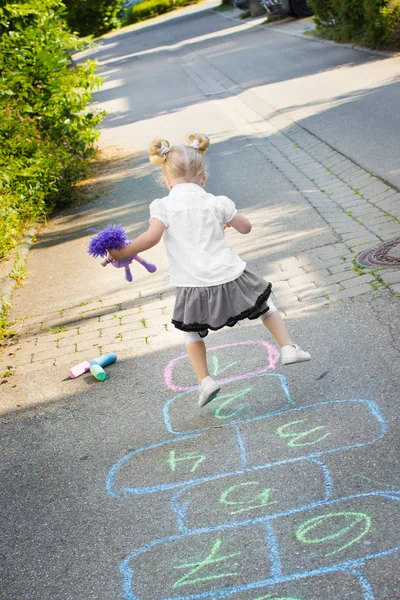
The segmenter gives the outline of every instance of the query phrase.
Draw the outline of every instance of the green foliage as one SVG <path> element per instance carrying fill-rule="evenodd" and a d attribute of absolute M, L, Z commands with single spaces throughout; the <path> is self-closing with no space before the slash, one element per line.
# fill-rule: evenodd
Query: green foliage
<path fill-rule="evenodd" d="M 129 9 L 126 18 L 127 24 L 131 24 L 165 13 L 174 9 L 175 8 L 197 3 L 200 0 L 144 0 L 144 1 L 134 5 Z"/>
<path fill-rule="evenodd" d="M 340 0 L 310 0 L 310 3 L 313 9 L 315 17 L 315 20 L 317 27 L 328 27 L 333 26 L 337 23 L 338 9 Z"/>
<path fill-rule="evenodd" d="M 82 47 L 82 43 L 69 33 L 62 19 L 62 0 L 33 0 L 11 4 L 0 0 L 0 261 L 18 241 L 24 228 L 30 223 L 47 215 L 56 207 L 66 206 L 73 200 L 74 194 L 73 184 L 84 175 L 97 137 L 96 126 L 102 117 L 87 108 L 93 91 L 100 81 L 94 74 L 95 64 L 89 61 L 76 67 L 72 67 L 68 52 Z"/>
<path fill-rule="evenodd" d="M 400 0 L 310 0 L 314 11 L 317 30 L 322 36 L 338 41 L 359 43 L 376 48 L 400 49 Z"/>
<path fill-rule="evenodd" d="M 124 0 L 63 0 L 64 4 L 67 9 L 67 22 L 72 31 L 76 32 L 82 36 L 92 35 L 97 36 L 104 34 L 119 25 L 118 15 L 120 14 L 122 5 Z"/>
<path fill-rule="evenodd" d="M 366 18 L 366 27 L 365 29 L 367 44 L 373 47 L 385 47 L 400 48 L 400 0 L 390 0 L 386 2 L 383 0 L 364 0 L 364 7 Z"/>

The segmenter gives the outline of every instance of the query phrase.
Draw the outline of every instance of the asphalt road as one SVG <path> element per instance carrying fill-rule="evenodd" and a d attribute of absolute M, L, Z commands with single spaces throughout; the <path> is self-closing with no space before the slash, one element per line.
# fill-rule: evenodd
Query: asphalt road
<path fill-rule="evenodd" d="M 175 342 L 142 354 L 133 347 L 112 368 L 104 385 L 89 377 L 66 381 L 66 367 L 20 373 L 12 383 L 0 386 L 4 398 L 18 396 L 21 406 L 1 415 L 1 597 L 10 600 L 160 600 L 205 598 L 243 600 L 400 600 L 400 501 L 398 395 L 398 300 L 385 289 L 286 318 L 293 337 L 313 355 L 311 363 L 282 368 L 277 361 L 277 350 L 260 325 L 248 324 L 213 334 L 208 342 L 212 373 L 225 381 L 220 398 L 201 411 L 197 408 L 193 377 L 182 346 Z M 359 163 L 395 182 L 400 176 L 394 153 L 399 116 L 388 109 L 385 119 L 392 119 L 384 133 L 372 116 L 383 93 L 388 107 L 394 108 L 398 87 L 381 85 L 385 78 L 398 76 L 398 62 L 331 47 L 244 25 L 203 9 L 107 38 L 96 54 L 107 80 L 95 100 L 110 112 L 101 131 L 101 145 L 117 157 L 103 177 L 109 184 L 96 202 L 69 212 L 49 225 L 30 254 L 28 282 L 15 294 L 14 317 L 42 315 L 103 297 L 109 301 L 127 291 L 111 269 L 102 275 L 85 256 L 88 226 L 102 226 L 110 220 L 123 223 L 134 234 L 146 226 L 148 203 L 162 191 L 143 156 L 149 140 L 157 134 L 177 143 L 193 129 L 210 133 L 211 139 L 209 191 L 229 194 L 255 223 L 257 236 L 248 240 L 232 237 L 232 243 L 253 268 L 266 275 L 271 264 L 291 255 L 337 242 L 337 234 L 260 152 L 229 111 L 230 94 L 249 88 L 266 111 L 290 108 L 289 115 Z M 152 284 L 139 270 L 134 293 L 151 294 L 151 287 L 165 289 L 166 260 L 162 246 L 148 254 L 160 266 Z M 345 103 L 333 101 L 335 86 L 339 97 L 353 84 Z M 356 93 L 360 79 L 369 92 Z M 322 108 L 322 96 L 331 98 Z"/>

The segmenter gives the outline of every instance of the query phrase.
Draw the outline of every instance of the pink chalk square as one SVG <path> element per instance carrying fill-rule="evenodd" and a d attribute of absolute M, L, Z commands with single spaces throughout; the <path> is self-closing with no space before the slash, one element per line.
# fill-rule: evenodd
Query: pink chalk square
<path fill-rule="evenodd" d="M 210 372 L 213 377 L 223 383 L 259 375 L 275 369 L 280 359 L 280 352 L 271 344 L 262 340 L 254 340 L 212 347 L 207 349 L 207 354 Z M 166 387 L 174 391 L 182 392 L 197 389 L 188 356 L 185 354 L 169 361 L 164 371 L 164 380 Z"/>

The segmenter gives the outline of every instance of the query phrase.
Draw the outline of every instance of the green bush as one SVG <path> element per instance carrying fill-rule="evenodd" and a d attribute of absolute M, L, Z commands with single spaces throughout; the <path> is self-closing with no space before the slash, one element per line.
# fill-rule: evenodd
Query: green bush
<path fill-rule="evenodd" d="M 363 30 L 364 22 L 364 9 L 362 0 L 345 0 L 340 2 L 339 1 L 337 12 L 338 23 L 340 28 L 341 39 L 346 42 L 358 37 Z"/>
<path fill-rule="evenodd" d="M 67 22 L 72 31 L 76 32 L 81 36 L 86 36 L 90 35 L 99 36 L 117 27 L 120 23 L 118 19 L 124 0 L 63 0 L 65 6 L 67 10 Z"/>
<path fill-rule="evenodd" d="M 0 3 L 0 252 L 0 261 L 18 241 L 27 225 L 48 215 L 54 208 L 68 205 L 74 198 L 74 185 L 86 172 L 89 157 L 94 153 L 94 143 L 97 137 L 96 127 L 102 116 L 87 109 L 93 91 L 100 81 L 94 74 L 95 64 L 89 61 L 76 67 L 72 67 L 67 52 L 83 44 L 68 32 L 62 19 L 61 0 L 30 0 L 13 4 Z"/>
<path fill-rule="evenodd" d="M 400 48 L 400 0 L 390 0 L 386 2 L 382 0 L 364 0 L 364 7 L 366 18 L 366 24 L 365 31 L 367 44 L 374 47 L 385 47 Z"/>
<path fill-rule="evenodd" d="M 338 7 L 340 0 L 310 0 L 310 3 L 313 9 L 315 17 L 314 16 L 317 27 L 326 27 L 335 26 L 338 16 Z"/>
<path fill-rule="evenodd" d="M 317 29 L 321 35 L 337 41 L 358 43 L 377 48 L 383 48 L 400 49 L 400 0 L 310 0 L 314 12 Z"/>
<path fill-rule="evenodd" d="M 134 5 L 129 9 L 125 19 L 129 25 L 167 12 L 177 7 L 186 6 L 197 2 L 200 0 L 144 0 L 144 1 Z"/>

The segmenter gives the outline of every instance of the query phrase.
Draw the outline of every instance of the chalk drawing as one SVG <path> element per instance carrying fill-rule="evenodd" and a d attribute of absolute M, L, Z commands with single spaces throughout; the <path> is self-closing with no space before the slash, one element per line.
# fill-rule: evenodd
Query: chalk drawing
<path fill-rule="evenodd" d="M 169 451 L 169 455 L 167 461 L 170 467 L 172 472 L 176 471 L 178 463 L 182 461 L 189 461 L 193 462 L 193 466 L 189 469 L 192 474 L 206 458 L 205 455 L 198 454 L 195 452 L 190 452 L 186 453 L 181 456 L 176 456 L 176 450 L 174 449 Z"/>
<path fill-rule="evenodd" d="M 220 562 L 225 563 L 224 568 L 232 569 L 237 567 L 237 561 L 230 565 L 230 567 L 226 567 L 226 562 L 233 558 L 240 556 L 240 552 L 236 552 L 224 555 L 219 554 L 222 544 L 222 540 L 218 537 L 213 544 L 209 554 L 205 558 L 193 563 L 189 563 L 181 565 L 174 565 L 174 569 L 189 569 L 189 571 L 174 583 L 172 588 L 177 588 L 186 585 L 191 585 L 196 583 L 235 576 L 237 575 L 237 571 L 212 573 L 210 575 L 209 570 L 210 566 Z M 203 574 L 199 573 L 203 571 Z"/>
<path fill-rule="evenodd" d="M 316 444 L 326 438 L 330 433 L 325 433 L 322 435 L 312 436 L 316 432 L 325 431 L 325 426 L 318 426 L 308 430 L 295 433 L 296 432 L 287 431 L 287 428 L 292 428 L 292 426 L 305 421 L 305 419 L 301 419 L 299 420 L 293 421 L 282 426 L 278 427 L 276 431 L 277 435 L 283 438 L 290 438 L 287 444 L 290 447 L 304 446 Z M 301 442 L 305 437 L 307 441 Z"/>
<path fill-rule="evenodd" d="M 169 361 L 164 373 L 166 387 L 179 393 L 165 403 L 163 414 L 166 429 L 174 438 L 130 452 L 116 462 L 108 473 L 106 485 L 109 494 L 116 497 L 171 491 L 170 502 L 165 508 L 175 514 L 178 533 L 151 542 L 127 555 L 121 564 L 125 600 L 192 600 L 203 598 L 211 600 L 332 600 L 324 597 L 324 589 L 337 590 L 337 599 L 344 589 L 349 590 L 345 600 L 375 600 L 374 592 L 361 568 L 368 560 L 400 552 L 400 489 L 377 491 L 332 499 L 332 478 L 322 458 L 328 454 L 366 447 L 385 437 L 387 427 L 377 405 L 370 400 L 358 399 L 334 400 L 293 407 L 286 380 L 281 374 L 267 373 L 275 368 L 280 352 L 263 340 L 214 347 L 208 350 L 212 374 L 216 377 L 232 375 L 220 381 L 223 389 L 218 400 L 196 413 L 194 388 L 179 382 L 186 355 Z M 246 355 L 246 361 L 231 361 L 230 347 L 235 347 Z M 254 352 L 257 348 L 263 354 L 264 366 L 254 370 Z M 238 363 L 244 372 L 238 374 Z"/>
<path fill-rule="evenodd" d="M 171 501 L 171 507 L 176 513 L 179 530 L 183 533 L 195 529 L 207 528 L 221 524 L 253 522 L 264 519 L 266 515 L 284 515 L 295 509 L 300 510 L 313 507 L 330 499 L 332 482 L 328 469 L 321 461 L 313 459 L 253 469 L 248 469 L 236 474 L 225 474 L 206 481 L 187 486 L 175 493 Z M 265 504 L 257 506 L 251 502 L 252 498 L 266 489 L 273 489 L 276 504 Z M 220 500 L 243 500 L 243 508 L 247 504 L 249 511 L 233 512 L 227 503 Z M 256 481 L 257 485 L 238 487 L 242 484 Z M 226 490 L 232 490 L 231 494 Z M 207 503 L 203 502 L 207 497 Z"/>
<path fill-rule="evenodd" d="M 242 353 L 242 358 L 241 363 L 243 363 L 243 350 L 249 348 L 252 355 L 256 349 L 260 349 L 264 351 L 266 361 L 265 366 L 259 369 L 246 372 L 240 375 L 236 375 L 232 377 L 220 380 L 222 382 L 230 382 L 274 370 L 280 359 L 280 352 L 271 344 L 261 339 L 256 341 L 249 341 L 223 345 L 208 348 L 207 352 L 211 359 L 211 365 L 218 364 L 218 374 L 225 372 L 231 367 L 236 365 L 237 361 L 223 367 L 220 366 L 221 358 L 214 353 L 218 350 L 223 351 L 225 349 L 234 348 Z M 179 391 L 179 392 L 197 389 L 197 385 L 179 385 L 174 382 L 174 372 L 179 363 L 189 361 L 186 354 L 173 359 L 169 362 L 164 371 L 164 380 L 166 387 L 174 391 Z M 216 364 L 214 361 L 218 361 Z"/>
<path fill-rule="evenodd" d="M 219 406 L 215 409 L 214 414 L 216 418 L 222 419 L 226 419 L 234 417 L 244 409 L 244 406 L 240 405 L 230 410 L 226 410 L 230 405 L 251 392 L 253 388 L 251 387 L 245 387 L 247 388 L 234 392 L 230 392 L 219 394 L 218 401 Z"/>
<path fill-rule="evenodd" d="M 263 508 L 269 505 L 278 503 L 278 500 L 271 500 L 270 498 L 272 491 L 269 487 L 258 491 L 254 495 L 254 488 L 250 498 L 243 500 L 242 492 L 244 487 L 249 486 L 254 486 L 259 487 L 259 481 L 251 481 L 249 482 L 243 482 L 234 485 L 226 489 L 220 496 L 219 502 L 234 508 L 228 512 L 232 515 L 239 514 L 244 512 L 253 511 L 258 508 Z M 238 498 L 238 489 L 240 493 Z"/>
<path fill-rule="evenodd" d="M 196 433 L 211 429 L 215 426 L 229 426 L 276 414 L 290 407 L 292 403 L 285 377 L 279 374 L 263 374 L 247 376 L 233 382 L 221 384 L 222 389 L 218 398 L 203 409 L 199 409 L 197 405 L 197 392 L 189 391 L 183 392 L 168 400 L 163 409 L 164 421 L 167 429 L 170 433 L 183 435 L 187 433 Z M 225 387 L 228 394 L 242 394 L 232 399 L 231 404 L 234 410 L 224 412 L 220 404 L 225 402 Z M 238 408 L 237 403 L 240 403 L 240 412 Z"/>
<path fill-rule="evenodd" d="M 365 513 L 353 512 L 335 512 L 308 519 L 299 526 L 296 531 L 296 538 L 303 543 L 312 544 L 322 544 L 328 541 L 335 540 L 339 540 L 342 544 L 343 539 L 348 537 L 347 534 L 353 531 L 352 536 L 345 543 L 338 548 L 326 554 L 325 556 L 330 556 L 344 550 L 359 540 L 369 532 L 371 525 L 371 517 Z M 328 521 L 333 524 L 333 531 L 320 534 L 320 537 L 312 537 L 316 529 L 321 528 L 322 530 Z M 354 529 L 356 530 L 354 535 Z"/>
<path fill-rule="evenodd" d="M 269 600 L 280 600 L 283 598 L 289 598 L 295 600 L 356 600 L 367 599 L 371 591 L 370 587 L 359 572 L 336 571 L 331 573 L 325 573 L 322 575 L 297 575 L 284 580 L 278 583 L 273 583 L 266 586 L 258 586 L 257 584 L 245 591 L 229 593 L 217 596 L 218 599 L 237 600 L 257 600 L 265 598 Z M 328 588 L 329 596 L 325 593 Z"/>

